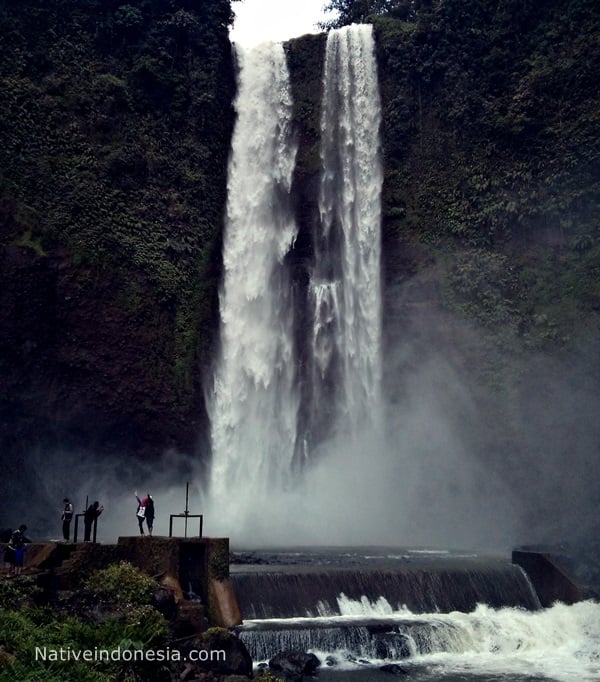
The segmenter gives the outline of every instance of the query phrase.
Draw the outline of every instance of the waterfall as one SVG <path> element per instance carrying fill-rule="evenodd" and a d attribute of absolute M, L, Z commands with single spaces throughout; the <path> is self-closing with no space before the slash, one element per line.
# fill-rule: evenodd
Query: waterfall
<path fill-rule="evenodd" d="M 240 69 L 236 102 L 237 120 L 232 142 L 224 249 L 225 280 L 221 294 L 221 352 L 209 408 L 213 455 L 208 512 L 224 534 L 241 533 L 266 541 L 292 537 L 312 541 L 323 533 L 323 516 L 329 517 L 330 527 L 335 530 L 330 490 L 316 490 L 324 482 L 314 463 L 335 460 L 337 468 L 354 469 L 352 457 L 359 457 L 358 434 L 372 447 L 369 438 L 379 430 L 381 362 L 380 223 L 381 170 L 379 132 L 381 115 L 372 29 L 368 26 L 351 26 L 328 34 L 324 72 L 321 135 L 322 168 L 318 202 L 318 228 L 312 236 L 314 258 L 310 268 L 308 301 L 292 300 L 292 287 L 285 260 L 297 237 L 290 196 L 296 149 L 291 129 L 292 101 L 283 46 L 268 44 L 240 54 Z M 296 311 L 299 319 L 308 320 L 300 334 L 293 318 Z M 312 493 L 310 510 L 305 507 L 308 488 Z M 292 510 L 303 506 L 303 518 Z"/>
<path fill-rule="evenodd" d="M 285 55 L 281 44 L 266 44 L 247 52 L 238 50 L 240 70 L 236 102 L 237 120 L 233 137 L 228 179 L 228 196 L 224 243 L 224 283 L 220 296 L 221 324 L 221 351 L 210 408 L 213 456 L 211 476 L 211 494 L 220 504 L 220 517 L 228 511 L 229 532 L 235 523 L 245 518 L 257 499 L 269 488 L 286 488 L 296 436 L 297 399 L 294 389 L 294 363 L 292 345 L 292 315 L 288 277 L 283 261 L 297 236 L 289 199 L 296 152 L 291 133 L 291 98 Z"/>
<path fill-rule="evenodd" d="M 379 134 L 381 115 L 372 27 L 368 25 L 354 25 L 328 33 L 324 72 L 324 90 L 321 123 L 321 142 L 322 176 L 319 195 L 320 226 L 314 237 L 314 265 L 308 294 L 313 313 L 310 424 L 312 440 L 323 435 L 316 426 L 319 419 L 323 422 L 323 406 L 326 405 L 331 433 L 359 434 L 366 428 L 379 426 L 373 421 L 380 413 L 381 351 L 380 227 L 382 171 Z"/>

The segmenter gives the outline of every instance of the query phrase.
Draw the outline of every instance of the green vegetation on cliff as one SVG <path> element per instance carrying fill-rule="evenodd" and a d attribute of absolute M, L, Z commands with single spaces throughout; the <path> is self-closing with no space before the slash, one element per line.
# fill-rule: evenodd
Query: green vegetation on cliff
<path fill-rule="evenodd" d="M 227 28 L 232 19 L 230 1 L 153 0 L 109 1 L 89 0 L 7 1 L 0 16 L 0 235 L 3 295 L 0 310 L 8 319 L 0 346 L 0 366 L 7 379 L 0 390 L 0 403 L 18 415 L 31 392 L 46 396 L 37 407 L 40 420 L 51 411 L 60 422 L 66 403 L 79 405 L 83 415 L 111 413 L 106 422 L 125 421 L 138 439 L 169 436 L 193 442 L 201 409 L 199 366 L 208 364 L 217 305 L 220 236 L 226 189 L 226 168 L 232 123 L 233 68 Z M 192 409 L 196 423 L 184 434 Z M 33 271 L 44 273 L 37 285 Z M 21 287 L 11 292 L 17 278 Z"/>
<path fill-rule="evenodd" d="M 118 0 L 5 0 L 0 18 L 0 370 L 0 420 L 12 424 L 6 448 L 24 447 L 30 434 L 82 432 L 81 443 L 121 448 L 128 445 L 157 452 L 167 445 L 192 447 L 203 424 L 202 370 L 213 358 L 227 161 L 233 120 L 234 68 L 227 30 L 232 18 L 230 0 Z M 598 221 L 600 103 L 595 79 L 600 71 L 600 11 L 593 0 L 421 0 L 335 0 L 329 4 L 340 13 L 335 25 L 359 19 L 374 23 L 383 108 L 384 192 L 384 263 L 386 282 L 399 282 L 432 269 L 437 297 L 446 311 L 475 323 L 493 346 L 559 352 L 595 337 L 600 306 L 600 227 Z M 301 232 L 296 247 L 304 266 L 310 258 L 310 231 L 314 218 L 319 134 L 323 36 L 308 36 L 287 45 L 299 144 L 294 186 Z"/>
<path fill-rule="evenodd" d="M 508 332 L 527 348 L 558 350 L 574 336 L 586 335 L 600 308 L 600 225 L 598 217 L 600 146 L 600 99 L 594 83 L 600 70 L 600 10 L 592 0 L 550 1 L 545 3 L 480 0 L 439 0 L 421 7 L 406 21 L 383 16 L 371 17 L 375 27 L 383 105 L 383 132 L 385 157 L 384 238 L 387 249 L 398 252 L 398 244 L 410 245 L 417 256 L 413 267 L 418 269 L 433 259 L 439 268 L 442 298 L 447 307 L 482 326 L 501 342 Z"/>

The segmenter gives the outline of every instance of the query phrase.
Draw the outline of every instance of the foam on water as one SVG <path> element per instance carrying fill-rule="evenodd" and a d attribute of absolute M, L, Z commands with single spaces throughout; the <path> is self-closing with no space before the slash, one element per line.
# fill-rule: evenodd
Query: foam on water
<path fill-rule="evenodd" d="M 386 600 L 351 600 L 341 594 L 338 601 L 342 615 L 317 618 L 271 619 L 245 622 L 241 636 L 252 648 L 252 639 L 259 641 L 263 655 L 268 652 L 266 645 L 269 638 L 275 638 L 274 646 L 312 644 L 309 648 L 323 661 L 330 655 L 336 659 L 336 669 L 350 669 L 359 667 L 358 658 L 375 666 L 395 661 L 403 666 L 424 667 L 441 678 L 448 673 L 458 673 L 503 676 L 515 675 L 567 682 L 590 682 L 600 680 L 600 604 L 591 600 L 570 605 L 558 603 L 546 610 L 528 611 L 517 608 L 494 609 L 480 604 L 471 614 L 463 612 L 416 614 L 405 608 L 394 610 Z M 393 653 L 403 648 L 402 657 L 394 658 Z"/>

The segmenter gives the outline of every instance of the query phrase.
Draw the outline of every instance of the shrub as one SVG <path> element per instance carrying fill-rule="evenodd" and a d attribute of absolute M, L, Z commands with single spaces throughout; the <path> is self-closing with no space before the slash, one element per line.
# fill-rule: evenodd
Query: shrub
<path fill-rule="evenodd" d="M 104 569 L 95 571 L 85 583 L 84 588 L 87 593 L 99 601 L 119 605 L 142 605 L 149 604 L 154 591 L 160 587 L 158 583 L 128 562 L 122 561 Z"/>

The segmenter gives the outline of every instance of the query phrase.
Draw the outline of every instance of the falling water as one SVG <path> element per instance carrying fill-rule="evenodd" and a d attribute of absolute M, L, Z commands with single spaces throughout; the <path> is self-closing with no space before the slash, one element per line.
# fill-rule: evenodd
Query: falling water
<path fill-rule="evenodd" d="M 324 435 L 315 427 L 320 416 L 322 426 L 324 404 L 329 406 L 329 430 L 334 433 L 357 434 L 374 425 L 374 418 L 379 415 L 381 367 L 380 209 L 382 177 L 379 132 L 381 115 L 372 29 L 371 25 L 354 25 L 328 33 L 324 74 L 324 91 L 321 125 L 321 154 L 323 169 L 319 196 L 320 228 L 314 236 L 315 261 L 309 290 L 314 322 L 312 336 L 312 403 L 310 407 L 312 439 Z"/>
<path fill-rule="evenodd" d="M 238 633 L 256 660 L 267 660 L 281 650 L 311 650 L 322 660 L 334 658 L 339 675 L 325 679 L 385 680 L 391 677 L 376 670 L 384 661 L 397 661 L 409 674 L 407 678 L 433 682 L 462 680 L 506 682 L 526 681 L 593 682 L 599 679 L 600 604 L 588 600 L 568 607 L 558 602 L 549 609 L 533 611 L 507 607 L 497 609 L 481 604 L 470 612 L 415 614 L 406 608 L 382 610 L 380 603 L 371 608 L 363 602 L 354 605 L 343 599 L 340 605 L 349 608 L 350 615 L 342 608 L 344 615 L 333 617 L 250 620 Z M 370 662 L 374 674 L 356 677 L 349 674 L 352 667 L 366 669 Z"/>
<path fill-rule="evenodd" d="M 290 289 L 283 261 L 296 238 L 296 229 L 289 204 L 289 197 L 296 152 L 291 135 L 291 99 L 285 55 L 281 44 L 266 44 L 247 52 L 238 52 L 240 67 L 238 93 L 235 105 L 238 116 L 233 138 L 228 181 L 228 197 L 224 249 L 224 284 L 220 298 L 221 320 L 221 354 L 210 408 L 214 459 L 211 475 L 211 494 L 220 504 L 220 517 L 228 513 L 229 529 L 246 514 L 264 490 L 285 488 L 296 438 L 297 401 L 294 390 L 294 367 L 292 343 Z"/>
<path fill-rule="evenodd" d="M 211 405 L 213 463 L 211 475 L 212 516 L 223 520 L 219 532 L 245 534 L 246 538 L 304 537 L 309 541 L 322 532 L 324 514 L 334 528 L 334 519 L 326 512 L 332 501 L 329 490 L 321 500 L 312 476 L 317 475 L 314 462 L 340 458 L 339 467 L 353 468 L 348 442 L 333 441 L 341 434 L 354 443 L 358 434 L 373 434 L 379 412 L 381 309 L 380 278 L 380 196 L 382 180 L 379 137 L 380 111 L 372 27 L 354 26 L 331 32 L 327 40 L 321 132 L 322 175 L 319 193 L 319 229 L 313 234 L 314 260 L 311 268 L 307 309 L 298 317 L 310 320 L 299 335 L 294 326 L 292 292 L 285 261 L 297 234 L 290 206 L 290 193 L 296 150 L 291 131 L 291 98 L 284 52 L 280 45 L 264 45 L 242 55 L 236 106 L 238 117 L 232 143 L 224 253 L 225 277 L 221 300 L 221 353 Z M 303 517 L 289 510 L 303 507 Z M 306 466 L 297 467 L 299 452 Z"/>

